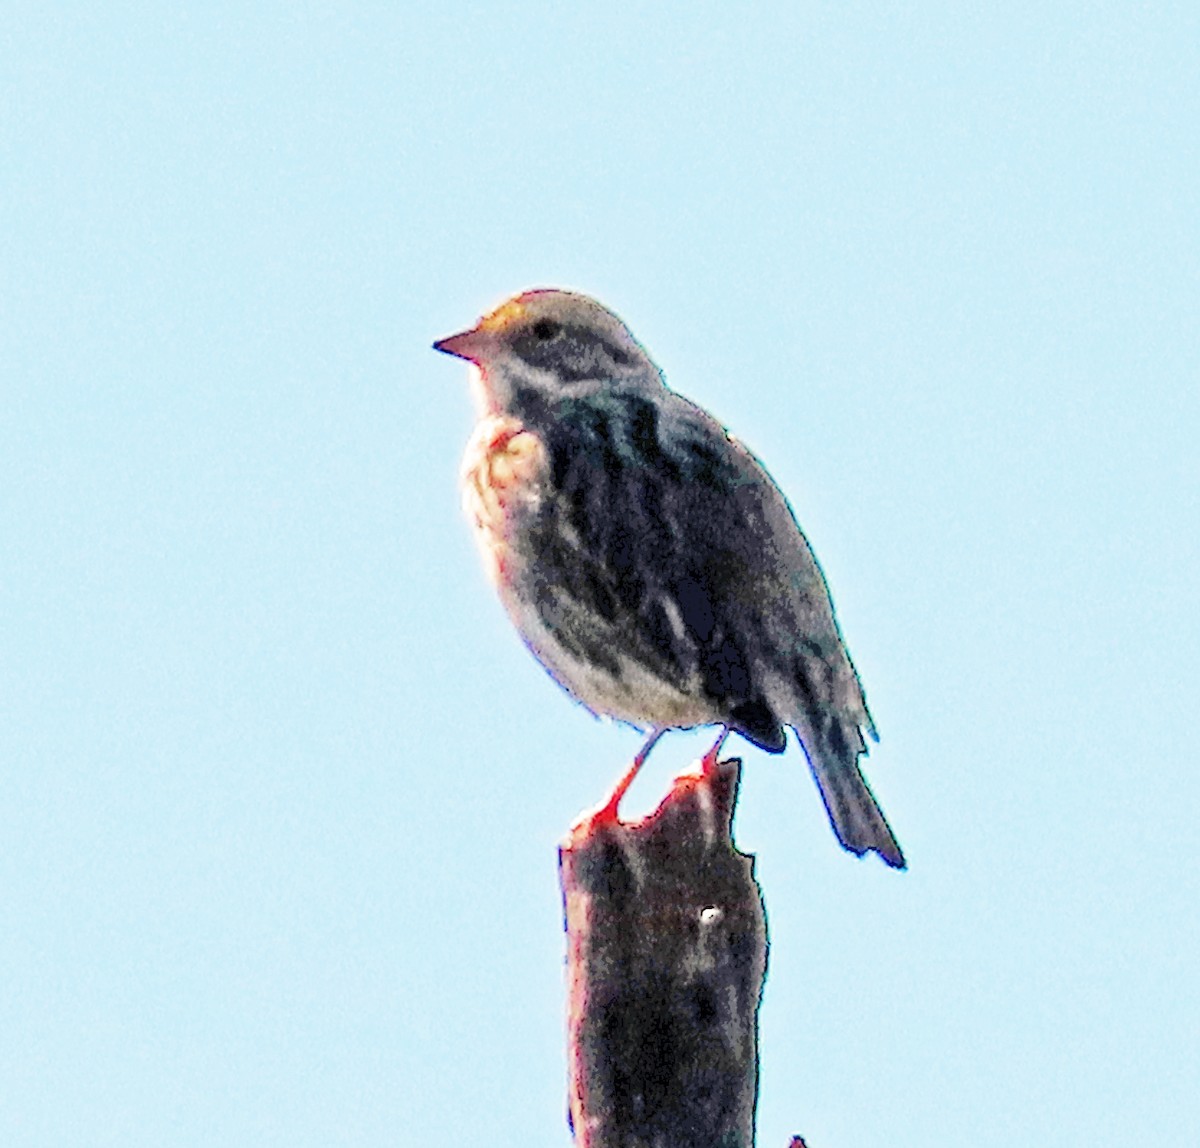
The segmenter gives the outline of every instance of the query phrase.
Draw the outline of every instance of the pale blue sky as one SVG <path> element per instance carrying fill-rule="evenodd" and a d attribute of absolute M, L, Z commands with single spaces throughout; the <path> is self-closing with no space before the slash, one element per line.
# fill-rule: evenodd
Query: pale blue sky
<path fill-rule="evenodd" d="M 561 922 L 554 848 L 573 817 L 604 794 L 639 740 L 574 708 L 519 645 L 485 581 L 458 508 L 455 473 L 472 418 L 464 369 L 428 347 L 514 290 L 556 284 L 593 292 L 624 316 L 678 389 L 709 406 L 764 458 L 793 501 L 827 572 L 881 732 L 868 769 L 912 864 L 904 875 L 838 849 L 798 750 L 776 759 L 748 748 L 737 839 L 758 855 L 774 944 L 762 1015 L 761 1146 L 802 1131 L 812 1148 L 1193 1145 L 1200 1143 L 1200 891 L 1193 712 L 1199 692 L 1200 10 L 1193 4 L 443 5 L 57 5 L 8 3 L 0 25 L 0 1144 L 26 1146 L 566 1145 Z M 647 808 L 705 739 L 680 735 L 661 746 L 632 806 Z"/>

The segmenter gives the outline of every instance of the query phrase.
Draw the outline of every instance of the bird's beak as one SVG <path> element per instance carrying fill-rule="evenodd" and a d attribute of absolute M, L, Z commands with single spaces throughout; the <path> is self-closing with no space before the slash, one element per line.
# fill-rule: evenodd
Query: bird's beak
<path fill-rule="evenodd" d="M 434 343 L 433 349 L 478 364 L 490 337 L 488 332 L 476 327 L 447 337 Z"/>

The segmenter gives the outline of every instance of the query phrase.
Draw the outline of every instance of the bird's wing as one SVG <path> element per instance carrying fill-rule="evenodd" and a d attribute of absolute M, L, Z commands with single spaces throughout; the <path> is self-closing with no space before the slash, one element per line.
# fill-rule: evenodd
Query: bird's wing
<path fill-rule="evenodd" d="M 860 767 L 859 760 L 867 747 L 864 733 L 877 737 L 858 676 L 837 625 L 826 580 L 787 500 L 761 463 L 744 446 L 729 438 L 742 486 L 735 486 L 734 505 L 739 505 L 740 530 L 725 517 L 720 522 L 761 568 L 751 578 L 753 606 L 743 610 L 748 659 L 753 669 L 754 687 L 776 717 L 795 730 L 802 743 L 835 833 L 845 848 L 859 855 L 874 850 L 892 867 L 906 867 L 902 851 Z M 714 423 L 703 411 L 698 411 L 701 422 Z M 726 597 L 726 608 L 736 617 L 738 612 Z"/>
<path fill-rule="evenodd" d="M 544 432 L 550 457 L 550 494 L 526 539 L 541 588 L 536 606 L 543 622 L 592 661 L 611 659 L 616 648 L 677 689 L 699 691 L 713 704 L 714 721 L 726 721 L 765 748 L 783 749 L 782 724 L 793 724 L 791 703 L 781 709 L 767 693 L 776 678 L 788 678 L 793 657 L 806 656 L 796 640 L 807 636 L 810 648 L 836 660 L 842 651 L 822 575 L 782 495 L 760 463 L 704 411 L 665 389 L 660 396 L 598 395 L 560 406 Z"/>

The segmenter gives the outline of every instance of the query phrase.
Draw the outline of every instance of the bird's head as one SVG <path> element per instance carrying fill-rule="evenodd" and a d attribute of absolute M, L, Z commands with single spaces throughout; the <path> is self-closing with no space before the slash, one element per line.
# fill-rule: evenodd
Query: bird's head
<path fill-rule="evenodd" d="M 544 402 L 616 388 L 662 388 L 662 378 L 653 361 L 617 316 L 587 295 L 562 290 L 542 289 L 519 293 L 485 316 L 472 328 L 434 343 L 435 349 L 467 360 L 478 368 L 482 402 L 488 411 L 512 413 L 521 405 L 522 397 L 536 396 Z"/>

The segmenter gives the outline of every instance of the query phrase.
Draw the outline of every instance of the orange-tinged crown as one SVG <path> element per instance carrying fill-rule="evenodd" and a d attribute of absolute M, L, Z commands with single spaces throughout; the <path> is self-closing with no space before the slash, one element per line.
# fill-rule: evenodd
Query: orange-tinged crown
<path fill-rule="evenodd" d="M 509 300 L 481 319 L 479 325 L 480 329 L 493 333 L 499 333 L 512 324 L 520 320 L 527 312 L 527 307 L 518 297 Z"/>

